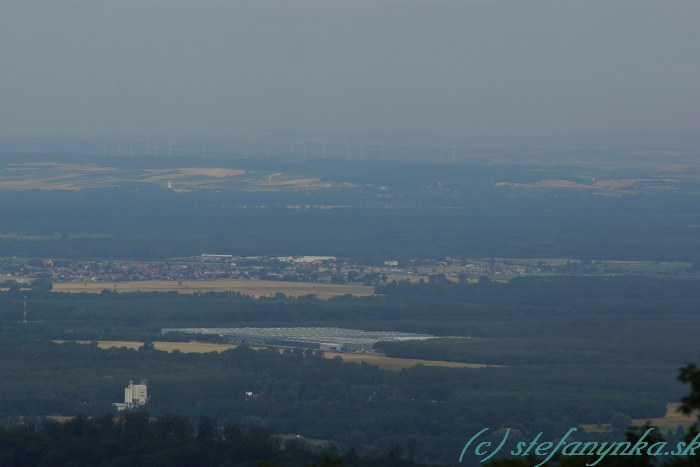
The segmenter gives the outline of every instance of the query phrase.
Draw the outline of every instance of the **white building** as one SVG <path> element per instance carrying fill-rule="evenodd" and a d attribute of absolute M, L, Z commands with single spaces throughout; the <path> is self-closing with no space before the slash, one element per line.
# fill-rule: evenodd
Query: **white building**
<path fill-rule="evenodd" d="M 275 258 L 277 261 L 291 263 L 315 263 L 331 261 L 334 261 L 338 258 L 331 256 L 287 256 L 283 257 L 277 257 Z"/>
<path fill-rule="evenodd" d="M 143 380 L 138 384 L 134 384 L 132 380 L 125 389 L 124 403 L 114 403 L 113 405 L 120 411 L 146 405 L 149 401 L 147 385 L 147 380 Z"/>
<path fill-rule="evenodd" d="M 342 344 L 334 343 L 320 343 L 319 345 L 319 349 L 323 351 L 336 352 L 342 352 L 342 348 L 343 348 Z"/>

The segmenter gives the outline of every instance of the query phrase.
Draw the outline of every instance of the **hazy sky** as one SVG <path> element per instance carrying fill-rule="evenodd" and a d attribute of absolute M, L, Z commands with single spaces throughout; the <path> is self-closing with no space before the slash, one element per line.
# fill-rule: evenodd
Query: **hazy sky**
<path fill-rule="evenodd" d="M 420 129 L 453 136 L 554 134 L 654 130 L 700 131 L 700 0 L 368 0 L 0 0 L 0 136 L 28 131 L 35 133 L 131 132 L 146 133 L 231 134 L 269 129 L 305 129 L 323 131 L 388 131 Z"/>

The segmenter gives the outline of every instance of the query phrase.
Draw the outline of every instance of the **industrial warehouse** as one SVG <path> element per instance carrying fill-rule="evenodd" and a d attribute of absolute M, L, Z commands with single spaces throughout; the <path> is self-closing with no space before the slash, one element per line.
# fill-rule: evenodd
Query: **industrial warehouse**
<path fill-rule="evenodd" d="M 131 410 L 135 408 L 142 407 L 149 403 L 150 399 L 148 395 L 148 383 L 146 380 L 142 380 L 139 384 L 134 384 L 134 382 L 130 381 L 128 386 L 124 390 L 124 403 L 113 403 L 112 405 L 117 408 L 118 411 Z"/>
<path fill-rule="evenodd" d="M 371 351 L 374 345 L 381 341 L 390 342 L 431 339 L 437 337 L 431 335 L 389 331 L 366 331 L 362 330 L 332 327 L 287 327 L 259 328 L 247 327 L 245 328 L 170 328 L 162 329 L 161 333 L 179 333 L 209 335 L 217 335 L 232 342 L 294 347 L 341 352 Z"/>

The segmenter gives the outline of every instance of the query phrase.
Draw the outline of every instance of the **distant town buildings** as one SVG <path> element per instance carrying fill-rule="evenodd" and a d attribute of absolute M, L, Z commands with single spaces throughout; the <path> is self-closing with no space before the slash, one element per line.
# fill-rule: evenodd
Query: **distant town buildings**
<path fill-rule="evenodd" d="M 56 283 L 105 283 L 104 289 L 115 290 L 119 282 L 156 280 L 171 281 L 257 280 L 341 284 L 383 285 L 394 281 L 429 282 L 432 276 L 456 282 L 473 282 L 484 276 L 499 280 L 505 280 L 519 275 L 544 271 L 554 272 L 567 266 L 558 267 L 531 263 L 518 264 L 508 261 L 458 259 L 458 258 L 400 260 L 388 259 L 373 263 L 366 263 L 351 259 L 331 256 L 314 256 L 244 257 L 218 252 L 209 252 L 197 256 L 176 258 L 160 261 L 78 260 L 23 259 L 11 258 L 0 259 L 0 291 L 25 288 L 33 281 L 40 280 Z"/>
<path fill-rule="evenodd" d="M 335 261 L 337 257 L 327 256 L 287 256 L 281 257 L 274 258 L 278 261 L 292 263 L 318 263 L 322 262 Z"/>

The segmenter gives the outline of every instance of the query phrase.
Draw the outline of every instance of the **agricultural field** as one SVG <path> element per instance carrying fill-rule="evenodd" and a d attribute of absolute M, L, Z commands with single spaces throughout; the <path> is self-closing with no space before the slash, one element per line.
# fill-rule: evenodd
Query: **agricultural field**
<path fill-rule="evenodd" d="M 617 260 L 598 260 L 587 262 L 569 258 L 546 258 L 534 259 L 498 258 L 496 260 L 505 264 L 520 265 L 530 268 L 540 268 L 544 271 L 551 269 L 551 272 L 563 272 L 567 271 L 584 274 L 618 275 L 625 274 L 675 275 L 684 274 L 698 274 L 692 270 L 692 263 L 681 261 L 649 261 Z"/>
<path fill-rule="evenodd" d="M 231 349 L 236 348 L 237 344 L 223 344 L 200 342 L 195 341 L 183 342 L 155 341 L 153 344 L 155 349 L 161 351 L 170 352 L 177 350 L 186 353 L 199 353 L 220 352 Z M 136 350 L 143 346 L 144 342 L 132 341 L 98 341 L 98 347 L 102 349 L 117 348 L 126 348 Z M 90 344 L 90 341 L 80 340 L 72 342 L 83 344 Z M 68 342 L 61 340 L 54 340 L 55 343 L 63 343 Z"/>
<path fill-rule="evenodd" d="M 676 402 L 668 402 L 666 406 L 666 412 L 664 416 L 655 418 L 640 418 L 632 420 L 632 426 L 643 426 L 647 423 L 659 429 L 664 433 L 673 432 L 679 427 L 688 428 L 696 422 L 699 414 L 696 413 L 688 415 L 684 414 L 679 411 L 680 403 Z M 580 428 L 589 433 L 597 433 L 614 432 L 612 424 L 581 424 Z"/>
<path fill-rule="evenodd" d="M 132 281 L 112 283 L 108 282 L 58 282 L 53 284 L 53 291 L 68 293 L 101 293 L 104 289 L 119 293 L 140 292 L 176 292 L 184 294 L 189 294 L 213 292 L 229 292 L 256 297 L 270 297 L 280 293 L 292 297 L 313 295 L 317 298 L 324 299 L 348 294 L 356 296 L 369 296 L 374 294 L 373 286 L 279 281 L 223 279 L 210 281 L 168 281 L 164 280 Z"/>
<path fill-rule="evenodd" d="M 198 189 L 241 189 L 247 191 L 271 191 L 300 189 L 328 188 L 335 186 L 318 178 L 279 172 L 275 173 L 251 171 L 233 168 L 207 167 L 153 168 L 125 168 L 89 163 L 38 162 L 8 164 L 0 169 L 0 189 L 9 190 L 66 190 L 77 191 L 87 189 L 110 188 L 128 185 L 159 186 L 178 192 L 186 192 Z"/>
<path fill-rule="evenodd" d="M 446 367 L 453 368 L 482 368 L 494 366 L 489 365 L 432 360 L 387 357 L 379 354 L 366 354 L 324 352 L 324 357 L 330 359 L 339 357 L 346 362 L 366 363 L 387 370 L 398 370 L 413 367 L 417 365 Z M 155 350 L 170 352 L 177 350 L 184 353 L 201 353 L 220 352 L 231 349 L 236 348 L 237 344 L 224 344 L 192 341 L 184 342 L 153 341 Z M 102 349 L 117 348 L 126 348 L 136 350 L 143 346 L 143 342 L 133 341 L 98 341 L 98 347 Z M 73 341 L 84 344 L 90 344 L 90 341 Z M 61 340 L 53 340 L 57 343 L 63 343 L 68 342 Z M 266 348 L 266 346 L 253 346 L 250 348 Z"/>
<path fill-rule="evenodd" d="M 669 402 L 666 407 L 666 414 L 662 417 L 650 419 L 633 419 L 633 425 L 637 426 L 642 425 L 648 422 L 653 426 L 666 430 L 670 429 L 673 430 L 680 426 L 687 428 L 697 421 L 698 414 L 685 415 L 678 410 L 681 404 L 676 402 Z"/>
<path fill-rule="evenodd" d="M 325 352 L 324 357 L 329 359 L 340 357 L 343 361 L 348 362 L 365 363 L 377 366 L 383 369 L 390 370 L 399 370 L 403 368 L 409 368 L 417 365 L 446 367 L 453 368 L 486 368 L 494 365 L 489 365 L 432 360 L 401 358 L 386 357 L 382 355 L 363 353 L 365 354 L 351 353 L 341 353 Z"/>
<path fill-rule="evenodd" d="M 637 179 L 630 178 L 624 179 L 617 179 L 611 178 L 607 179 L 587 178 L 570 180 L 554 179 L 545 179 L 530 183 L 497 182 L 495 186 L 532 190 L 538 189 L 543 190 L 558 190 L 587 191 L 600 195 L 609 195 L 613 194 L 618 195 L 622 193 L 628 194 L 651 193 L 656 191 L 677 189 L 678 179 L 672 178 L 659 178 Z"/>

